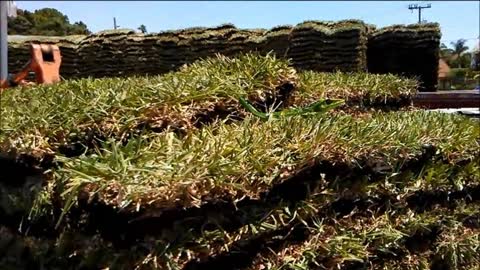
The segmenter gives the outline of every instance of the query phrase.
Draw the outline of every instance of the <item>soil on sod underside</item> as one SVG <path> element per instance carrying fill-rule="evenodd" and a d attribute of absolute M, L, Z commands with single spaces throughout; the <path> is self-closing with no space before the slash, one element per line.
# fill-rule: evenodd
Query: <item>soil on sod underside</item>
<path fill-rule="evenodd" d="M 221 229 L 232 234 L 243 226 L 256 222 L 281 204 L 293 207 L 299 202 L 307 199 L 318 190 L 327 188 L 337 190 L 353 188 L 355 182 L 368 176 L 369 182 L 381 182 L 386 176 L 377 174 L 374 169 L 365 166 L 361 169 L 353 169 L 343 164 L 332 164 L 328 162 L 319 162 L 301 170 L 285 181 L 275 186 L 258 201 L 247 198 L 234 203 L 231 199 L 209 203 L 199 208 L 162 210 L 158 215 L 157 210 L 133 212 L 121 212 L 94 199 L 88 202 L 79 198 L 78 208 L 73 209 L 59 230 L 55 230 L 53 221 L 57 220 L 61 213 L 61 209 L 56 209 L 55 217 L 41 219 L 22 227 L 23 231 L 6 238 L 10 239 L 6 245 L 22 245 L 23 238 L 30 235 L 42 238 L 48 243 L 65 232 L 81 234 L 83 238 L 99 237 L 105 246 L 98 249 L 112 249 L 117 252 L 133 246 L 142 245 L 143 239 L 152 238 L 174 243 L 187 229 L 195 237 L 201 237 L 202 233 Z M 245 269 L 252 266 L 261 254 L 268 253 L 272 250 L 280 251 L 289 246 L 304 243 L 311 235 L 308 225 L 320 218 L 332 218 L 336 219 L 351 215 L 367 216 L 374 212 L 378 214 L 389 212 L 401 215 L 409 209 L 415 212 L 422 213 L 440 207 L 447 209 L 454 207 L 460 202 L 477 204 L 480 197 L 480 191 L 478 186 L 466 186 L 463 190 L 445 190 L 417 191 L 400 200 L 396 194 L 381 194 L 377 195 L 339 198 L 321 207 L 316 215 L 310 221 L 293 223 L 285 227 L 234 242 L 228 252 L 219 253 L 203 259 L 197 258 L 185 265 L 185 269 Z M 425 164 L 433 161 L 444 162 L 441 157 L 434 158 L 435 148 L 426 147 L 425 153 L 404 165 L 402 172 L 411 171 L 417 173 L 424 169 Z M 418 253 L 416 246 L 427 241 L 434 241 L 439 232 L 435 232 L 435 225 L 433 231 L 426 234 L 418 233 L 406 238 L 403 242 L 409 253 Z M 8 216 L 2 213 L 2 220 L 10 220 L 2 223 L 11 232 L 24 217 L 20 214 Z M 387 257 L 382 249 L 370 263 L 381 264 L 385 261 L 397 260 L 405 253 L 390 251 L 398 255 Z M 465 227 L 478 228 L 475 214 L 460 217 Z M 38 265 L 39 261 L 28 249 L 22 253 L 31 265 Z M 357 269 L 366 263 L 345 263 L 342 269 Z M 327 180 L 340 179 L 341 185 L 323 182 L 318 177 L 322 172 Z M 333 257 L 327 254 L 321 261 L 326 265 Z M 466 165 L 469 161 L 462 161 L 459 166 Z"/>

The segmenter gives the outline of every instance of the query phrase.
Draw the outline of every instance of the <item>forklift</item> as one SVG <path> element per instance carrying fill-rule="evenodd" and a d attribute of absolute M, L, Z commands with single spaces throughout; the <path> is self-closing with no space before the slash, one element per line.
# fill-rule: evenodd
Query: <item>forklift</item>
<path fill-rule="evenodd" d="M 30 50 L 31 58 L 17 74 L 9 75 L 7 80 L 0 81 L 0 93 L 7 88 L 25 85 L 32 85 L 36 83 L 25 80 L 32 72 L 35 76 L 35 80 L 37 84 L 52 84 L 60 81 L 60 74 L 61 56 L 60 51 L 57 45 L 47 44 L 30 44 Z"/>

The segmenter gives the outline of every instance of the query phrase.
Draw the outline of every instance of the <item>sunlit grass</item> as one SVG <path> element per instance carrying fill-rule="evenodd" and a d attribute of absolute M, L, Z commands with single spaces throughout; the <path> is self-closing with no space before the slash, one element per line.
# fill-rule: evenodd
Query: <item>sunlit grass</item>
<path fill-rule="evenodd" d="M 11 211 L 26 211 L 25 222 L 52 216 L 52 211 L 68 213 L 70 207 L 76 203 L 80 192 L 99 196 L 100 201 L 127 211 L 141 208 L 196 207 L 219 198 L 230 198 L 236 202 L 245 198 L 260 199 L 261 193 L 284 181 L 304 167 L 323 160 L 335 164 L 345 164 L 352 170 L 367 167 L 384 176 L 380 181 L 369 181 L 369 175 L 361 175 L 347 183 L 342 178 L 322 179 L 321 188 L 294 206 L 279 202 L 262 214 L 246 213 L 256 217 L 236 231 L 227 232 L 220 228 L 203 232 L 201 236 L 193 236 L 188 230 L 182 231 L 182 238 L 170 242 L 164 239 L 143 239 L 146 248 L 134 246 L 127 250 L 116 250 L 99 237 L 91 239 L 75 232 L 59 236 L 50 247 L 64 257 L 73 256 L 67 245 L 69 236 L 80 261 L 86 265 L 142 265 L 151 269 L 182 269 L 183 264 L 192 259 L 229 250 L 234 242 L 294 224 L 307 224 L 310 234 L 305 242 L 284 246 L 276 253 L 261 254 L 252 264 L 270 269 L 313 269 L 327 265 L 333 268 L 344 267 L 350 263 L 372 263 L 381 252 L 405 252 L 408 256 L 400 257 L 397 262 L 386 261 L 378 269 L 430 269 L 432 261 L 428 256 L 434 253 L 450 269 L 476 269 L 479 265 L 479 231 L 462 225 L 462 218 L 478 214 L 478 203 L 451 202 L 453 207 L 435 206 L 423 213 L 416 212 L 406 205 L 406 198 L 416 192 L 458 191 L 480 184 L 480 127 L 476 121 L 462 116 L 422 111 L 367 113 L 361 117 L 345 114 L 299 115 L 262 121 L 248 114 L 244 120 L 226 124 L 226 120 L 178 134 L 169 129 L 159 133 L 143 131 L 125 141 L 116 136 L 149 117 L 177 114 L 187 118 L 198 108 L 211 108 L 212 104 L 227 104 L 245 96 L 252 101 L 262 100 L 267 94 L 275 94 L 276 86 L 288 80 L 296 84 L 292 107 L 302 107 L 324 98 L 344 99 L 347 105 L 369 106 L 392 105 L 410 100 L 417 90 L 417 81 L 390 75 L 377 75 L 362 73 L 335 73 L 295 72 L 285 61 L 269 56 L 244 55 L 237 59 L 220 57 L 199 61 L 166 75 L 150 77 L 87 79 L 62 82 L 58 85 L 9 90 L 1 94 L 1 150 L 53 152 L 70 137 L 98 129 L 106 134 L 107 139 L 86 153 L 74 158 L 57 155 L 58 167 L 51 168 L 47 184 L 35 200 L 21 192 L 2 189 L 1 206 Z M 386 194 L 399 202 L 380 214 L 371 209 L 354 217 L 318 214 L 323 207 L 340 198 L 377 198 Z M 406 241 L 418 231 L 430 228 L 439 224 L 442 230 L 434 246 L 423 254 L 408 251 Z M 419 156 L 428 148 L 433 150 L 433 158 L 421 163 L 419 171 L 409 171 L 405 166 L 406 162 Z M 40 252 L 37 256 L 47 258 L 49 254 Z M 46 241 L 36 240 L 31 247 L 37 245 Z"/>
<path fill-rule="evenodd" d="M 151 136 L 147 135 L 131 140 L 123 147 L 118 141 L 107 142 L 94 154 L 74 159 L 65 159 L 63 167 L 57 171 L 57 178 L 69 187 L 68 192 L 78 191 L 81 187 L 93 190 L 113 189 L 121 194 L 112 203 L 122 205 L 134 202 L 161 204 L 182 203 L 186 205 L 196 205 L 202 202 L 201 198 L 205 195 L 213 196 L 229 194 L 236 198 L 244 195 L 257 196 L 262 191 L 281 181 L 303 166 L 315 161 L 321 160 L 347 164 L 354 169 L 360 161 L 378 169 L 380 173 L 393 174 L 399 170 L 404 162 L 421 154 L 423 145 L 437 146 L 437 154 L 452 163 L 475 158 L 478 154 L 478 141 L 479 125 L 467 118 L 430 112 L 396 112 L 398 113 L 379 114 L 360 120 L 350 116 L 321 116 L 306 118 L 298 117 L 281 119 L 264 122 L 251 118 L 235 124 L 210 126 L 181 138 L 170 132 Z"/>
<path fill-rule="evenodd" d="M 293 106 L 304 106 L 324 98 L 335 98 L 344 99 L 359 105 L 368 105 L 375 101 L 377 105 L 384 103 L 398 103 L 405 97 L 410 98 L 417 90 L 417 82 L 390 75 L 303 72 L 299 75 L 288 65 L 288 61 L 276 59 L 273 55 L 261 56 L 252 53 L 234 58 L 220 56 L 195 62 L 176 72 L 172 72 L 161 76 L 70 80 L 55 85 L 13 89 L 3 92 L 1 100 L 1 123 L 0 144 L 2 151 L 9 151 L 50 153 L 56 152 L 59 146 L 86 139 L 90 136 L 121 138 L 134 131 L 141 123 L 150 122 L 165 125 L 180 122 L 187 128 L 191 127 L 194 115 L 199 112 L 213 110 L 214 106 L 221 107 L 237 106 L 239 97 L 243 97 L 259 102 L 277 94 L 276 87 L 289 81 L 298 87 L 294 91 Z"/>

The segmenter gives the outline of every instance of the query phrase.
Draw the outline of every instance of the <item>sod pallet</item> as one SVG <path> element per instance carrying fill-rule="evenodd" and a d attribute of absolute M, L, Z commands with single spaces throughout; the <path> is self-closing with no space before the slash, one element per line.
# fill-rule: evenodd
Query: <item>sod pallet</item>
<path fill-rule="evenodd" d="M 38 86 L 32 91 L 2 91 L 1 107 L 2 113 L 1 132 L 1 146 L 2 152 L 28 153 L 40 156 L 51 154 L 59 151 L 65 154 L 84 149 L 83 145 L 93 147 L 92 143 L 98 139 L 114 138 L 121 139 L 145 130 L 159 132 L 168 129 L 184 132 L 216 120 L 244 113 L 238 101 L 239 97 L 245 97 L 261 110 L 265 107 L 276 106 L 286 107 L 296 87 L 297 76 L 295 70 L 288 66 L 288 62 L 279 60 L 272 56 L 245 55 L 238 58 L 228 58 L 221 56 L 196 62 L 184 67 L 179 71 L 158 76 L 129 78 L 82 79 L 62 82 L 56 85 Z M 19 108 L 22 103 L 25 107 Z"/>
<path fill-rule="evenodd" d="M 265 33 L 258 42 L 260 43 L 260 51 L 265 54 L 270 52 L 274 52 L 277 56 L 286 58 L 290 45 L 290 35 L 292 30 L 292 26 L 288 25 L 283 26 L 278 26 L 271 29 L 265 32 Z"/>
<path fill-rule="evenodd" d="M 284 61 L 272 56 L 244 55 L 237 58 L 219 56 L 194 62 L 174 72 L 160 76 L 72 80 L 53 85 L 1 92 L 2 119 L 0 131 L 1 153 L 18 153 L 20 161 L 0 156 L 0 269 L 103 269 L 107 268 L 156 269 L 232 269 L 333 268 L 416 269 L 420 265 L 434 270 L 437 265 L 448 265 L 451 270 L 475 269 L 478 265 L 478 210 L 480 206 L 479 127 L 476 121 L 463 116 L 421 111 L 355 113 L 355 108 L 377 108 L 385 106 L 404 110 L 417 90 L 417 81 L 389 74 L 296 72 Z M 302 107 L 322 98 L 340 98 L 346 101 L 345 107 L 324 115 L 282 117 L 263 121 L 247 113 L 240 118 L 218 118 L 216 122 L 189 129 L 194 115 L 219 107 L 239 110 L 238 99 L 241 95 L 256 105 L 280 98 L 290 106 Z M 57 149 L 69 139 L 84 135 L 92 130 L 100 130 L 104 136 L 88 150 L 66 157 Z M 185 132 L 178 133 L 171 121 L 165 129 L 156 129 L 172 119 L 185 120 Z M 53 160 L 44 159 L 36 165 L 35 153 L 53 154 Z M 287 84 L 292 94 L 287 99 L 279 92 Z M 153 126 L 130 132 L 146 121 Z M 353 108 L 353 114 L 344 114 Z M 429 243 L 426 249 L 420 243 Z"/>
<path fill-rule="evenodd" d="M 105 31 L 89 35 L 79 43 L 79 46 L 77 52 L 77 56 L 82 64 L 78 68 L 80 73 L 87 77 L 120 76 L 133 67 L 127 60 L 129 55 L 125 51 L 128 45 L 127 37 L 135 34 L 134 30 L 122 29 L 121 30 L 111 31 Z M 142 58 L 137 59 L 138 66 L 142 66 Z"/>
<path fill-rule="evenodd" d="M 390 73 L 413 77 L 417 77 L 421 82 L 421 91 L 436 91 L 437 87 L 438 75 L 439 47 L 441 35 L 439 25 L 434 23 L 429 24 L 397 25 L 387 27 L 376 30 L 369 36 L 368 43 L 367 57 L 368 61 L 368 72 L 377 73 Z"/>
<path fill-rule="evenodd" d="M 362 21 L 348 20 L 349 21 L 329 22 L 323 22 L 309 21 L 296 25 L 292 30 L 290 36 L 290 45 L 288 53 L 288 57 L 292 59 L 292 63 L 296 68 L 327 72 L 339 70 L 340 71 L 366 71 L 367 27 Z"/>
<path fill-rule="evenodd" d="M 373 204 L 361 209 L 361 211 L 371 211 L 371 215 L 367 217 L 362 212 L 337 210 L 337 215 L 322 216 L 320 212 L 309 220 L 307 225 L 300 223 L 264 232 L 246 239 L 239 240 L 228 246 L 229 250 L 215 253 L 204 259 L 202 254 L 197 255 L 202 259 L 192 259 L 181 269 L 230 269 L 229 265 L 235 265 L 235 269 L 260 269 L 266 265 L 273 269 L 344 269 L 363 269 L 369 267 L 373 269 L 440 269 L 445 266 L 451 269 L 477 269 L 480 265 L 477 253 L 480 242 L 478 225 L 470 225 L 471 220 L 479 220 L 475 212 L 479 210 L 478 196 L 474 205 L 453 210 L 443 207 L 424 214 L 411 206 L 407 207 L 415 218 L 409 218 L 399 207 L 394 209 L 404 213 L 398 215 L 384 210 L 390 202 L 386 201 L 385 204 Z M 383 207 L 379 211 L 374 207 Z M 284 218 L 291 218 L 286 213 Z"/>
<path fill-rule="evenodd" d="M 56 236 L 31 233 L 27 236 L 20 235 L 7 226 L 0 226 L 0 250 L 4 255 L 0 261 L 2 268 L 26 269 L 26 265 L 42 266 L 51 269 L 76 268 L 86 264 L 93 268 L 108 267 L 112 268 L 123 267 L 146 269 L 257 269 L 264 265 L 270 265 L 272 269 L 280 269 L 288 266 L 292 268 L 311 268 L 317 264 L 327 269 L 333 265 L 337 268 L 368 265 L 375 268 L 400 269 L 416 269 L 421 265 L 433 268 L 437 265 L 447 265 L 452 269 L 476 269 L 480 262 L 476 255 L 479 243 L 479 201 L 478 176 L 476 180 L 476 194 L 472 192 L 475 188 L 475 182 L 461 190 L 452 183 L 472 172 L 459 167 L 455 173 L 442 174 L 432 173 L 439 168 L 428 169 L 418 175 L 414 175 L 403 183 L 390 179 L 377 186 L 365 186 L 362 191 L 369 195 L 349 196 L 343 192 L 329 189 L 311 198 L 305 203 L 285 208 L 281 207 L 272 210 L 267 216 L 237 230 L 206 226 L 201 235 L 192 234 L 191 228 L 183 230 L 182 237 L 170 237 L 171 233 L 148 238 L 129 246 L 117 247 L 98 235 L 92 236 L 82 233 L 83 229 L 63 232 Z M 439 185 L 443 175 L 452 180 Z M 418 187 L 418 183 L 428 183 L 431 187 Z M 23 252 L 23 260 L 13 260 Z M 459 256 L 450 256 L 454 252 Z"/>
<path fill-rule="evenodd" d="M 62 77 L 69 78 L 119 76 L 126 76 L 146 74 L 162 74 L 179 68 L 202 58 L 210 57 L 218 53 L 231 57 L 236 54 L 257 51 L 265 54 L 271 51 L 278 56 L 291 59 L 294 67 L 298 69 L 321 71 L 368 71 L 372 73 L 392 73 L 418 77 L 422 82 L 422 90 L 436 90 L 436 80 L 440 32 L 437 25 L 429 24 L 418 26 L 392 26 L 377 30 L 372 26 L 357 20 L 345 20 L 336 22 L 308 21 L 292 26 L 279 26 L 268 30 L 260 29 L 244 30 L 229 24 L 208 28 L 199 27 L 180 30 L 148 34 L 139 34 L 132 30 L 126 29 L 104 31 L 86 36 L 74 36 L 65 38 L 53 37 L 43 37 L 11 38 L 9 60 L 9 66 L 12 73 L 18 70 L 29 60 L 28 42 L 58 43 L 63 56 L 61 70 Z"/>
<path fill-rule="evenodd" d="M 80 43 L 78 52 L 84 64 L 81 68 L 81 73 L 96 77 L 122 75 L 149 74 L 162 74 L 179 68 L 183 65 L 191 63 L 199 59 L 211 57 L 218 53 L 226 56 L 230 56 L 242 52 L 255 50 L 252 46 L 246 49 L 245 40 L 260 33 L 253 31 L 236 29 L 233 25 L 224 25 L 214 28 L 194 28 L 177 31 L 170 31 L 153 34 L 136 34 L 127 30 L 120 32 L 111 32 L 108 36 L 102 35 L 91 35 Z M 107 59 L 98 67 L 98 57 Z"/>
<path fill-rule="evenodd" d="M 215 121 L 228 118 L 238 119 L 245 116 L 245 112 L 239 103 L 239 97 L 245 97 L 259 109 L 264 110 L 274 107 L 280 109 L 291 106 L 302 107 L 325 98 L 337 98 L 347 100 L 346 108 L 357 109 L 392 107 L 392 108 L 407 108 L 417 90 L 417 82 L 390 75 L 335 73 L 320 73 L 308 72 L 297 74 L 293 68 L 289 67 L 288 62 L 269 55 L 247 54 L 234 59 L 221 56 L 197 61 L 173 73 L 149 77 L 90 79 L 82 79 L 63 82 L 53 86 L 37 86 L 30 90 L 8 91 L 2 92 L 1 107 L 2 118 L 0 140 L 2 152 L 9 152 L 15 149 L 17 154 L 28 153 L 41 156 L 59 152 L 69 155 L 74 153 L 81 154 L 85 148 L 93 148 L 97 141 L 109 138 L 126 139 L 133 134 L 146 130 L 150 132 L 161 132 L 168 129 L 184 133 Z"/>
<path fill-rule="evenodd" d="M 472 159 L 479 155 L 476 137 L 480 130 L 474 120 L 422 112 L 403 112 L 377 115 L 360 120 L 350 116 L 299 118 L 286 119 L 265 123 L 245 121 L 237 125 L 204 128 L 182 139 L 177 139 L 168 133 L 157 136 L 149 142 L 133 141 L 126 146 L 121 146 L 117 143 L 105 144 L 104 149 L 110 149 L 102 154 L 68 161 L 60 171 L 63 179 L 72 179 L 76 184 L 92 192 L 101 187 L 115 191 L 105 193 L 117 195 L 104 197 L 110 204 L 123 205 L 125 201 L 131 201 L 133 207 L 138 203 L 160 208 L 200 206 L 206 201 L 222 198 L 238 199 L 243 197 L 260 198 L 262 193 L 283 182 L 305 166 L 320 166 L 324 162 L 331 162 L 353 168 L 359 164 L 371 169 L 373 173 L 393 173 L 411 160 L 422 156 L 424 144 L 428 144 L 436 150 L 435 154 L 453 163 Z M 102 160 L 116 160 L 123 164 L 122 157 L 133 156 L 136 162 L 126 163 L 122 174 L 108 173 Z M 444 122 L 449 122 L 450 128 L 440 128 Z M 149 167 L 149 171 L 137 171 L 135 167 L 142 168 Z M 300 143 L 297 138 L 311 138 Z M 382 121 L 390 124 L 386 126 L 379 125 Z M 193 158 L 199 162 L 196 167 Z M 437 129 L 436 134 L 431 133 Z"/>
<path fill-rule="evenodd" d="M 220 27 L 214 28 L 209 28 L 205 29 L 201 32 L 192 33 L 184 36 L 188 40 L 189 48 L 189 58 L 187 64 L 202 58 L 213 57 L 216 53 L 228 56 L 232 56 L 241 52 L 246 52 L 254 50 L 256 49 L 252 47 L 248 48 L 245 46 L 245 42 L 252 37 L 258 36 L 263 32 L 256 32 L 238 29 L 233 25 L 227 24 Z"/>
<path fill-rule="evenodd" d="M 271 251 L 294 255 L 294 250 L 306 253 L 289 261 L 290 264 L 315 263 L 347 266 L 351 263 L 379 264 L 393 262 L 374 258 L 383 251 L 414 255 L 419 253 L 414 246 L 422 240 L 422 229 L 443 228 L 433 233 L 444 243 L 454 244 L 452 237 L 469 240 L 468 224 L 467 220 L 476 211 L 460 207 L 463 202 L 477 207 L 480 197 L 478 171 L 478 141 L 473 140 L 479 131 L 476 123 L 464 117 L 422 112 L 377 114 L 360 120 L 347 116 L 333 118 L 325 116 L 315 119 L 294 119 L 264 123 L 248 121 L 239 126 L 220 126 L 182 139 L 164 134 L 165 143 L 141 139 L 124 147 L 114 142 L 106 144 L 98 155 L 67 160 L 65 165 L 54 172 L 52 180 L 65 202 L 80 191 L 79 204 L 85 212 L 96 213 L 86 221 L 77 220 L 75 212 L 66 216 L 72 222 L 71 229 L 41 242 L 37 237 L 49 238 L 48 234 L 30 229 L 31 240 L 23 244 L 32 247 L 43 242 L 46 249 L 69 253 L 88 243 L 96 243 L 90 249 L 81 249 L 78 259 L 55 259 L 42 252 L 28 256 L 51 259 L 33 261 L 55 265 L 87 263 L 96 268 L 119 263 L 135 264 L 148 263 L 147 269 L 161 269 L 168 265 L 188 269 L 244 269 L 264 263 L 277 267 L 286 262 L 284 257 L 272 256 Z M 191 207 L 176 214 L 166 211 L 141 212 L 146 207 L 159 207 L 154 196 L 168 196 L 169 192 L 153 192 L 153 197 L 141 196 L 141 201 L 131 200 L 133 194 L 166 184 L 187 185 L 208 180 L 215 188 L 211 194 L 203 197 L 198 189 L 189 189 L 183 198 L 204 201 L 197 207 L 206 209 L 205 200 L 213 200 L 225 183 L 229 189 L 272 189 L 277 181 L 286 183 L 282 198 L 273 203 L 307 200 L 305 204 L 292 204 L 288 211 L 283 205 L 258 207 L 255 198 L 241 196 L 227 209 L 220 203 L 212 205 L 208 216 Z M 299 173 L 303 160 L 322 156 L 335 163 L 347 162 L 351 165 L 334 171 L 312 170 L 311 174 Z M 474 249 L 460 249 L 461 261 L 450 259 L 444 263 L 476 266 Z M 408 169 L 405 161 L 422 152 L 422 143 L 430 143 L 427 156 L 420 159 L 420 163 Z M 119 205 L 108 211 L 97 201 L 89 206 L 89 196 L 98 196 L 107 206 Z M 133 234 L 139 242 L 128 242 L 123 246 L 107 244 L 115 239 L 120 243 Z M 291 195 L 307 192 L 322 192 L 311 198 Z M 2 228 L 2 240 L 15 238 Z M 97 184 L 105 186 L 96 192 L 88 189 Z M 49 211 L 36 209 L 34 213 L 48 216 Z M 122 258 L 118 261 L 104 255 L 113 253 Z M 174 207 L 183 209 L 183 199 L 177 204 L 172 200 Z M 266 211 L 267 218 L 262 215 L 244 211 Z M 446 209 L 453 209 L 453 202 L 460 205 L 447 215 Z M 55 248 L 54 242 L 66 244 L 60 249 Z M 125 254 L 125 247 L 132 248 L 130 257 Z M 298 182 L 303 180 L 306 187 L 302 191 Z M 230 211 L 232 220 L 222 219 Z M 257 217 L 256 221 L 246 220 L 250 215 Z M 406 267 L 415 266 L 412 262 L 404 262 Z M 464 228 L 451 222 L 464 222 Z M 185 221 L 179 220 L 182 214 L 187 216 Z M 422 203 L 426 196 L 433 200 Z"/>
<path fill-rule="evenodd" d="M 236 234 L 229 234 L 229 246 L 213 248 L 215 240 L 208 241 L 211 252 L 208 257 L 192 250 L 196 255 L 181 269 L 230 269 L 229 265 L 235 265 L 235 269 L 258 269 L 265 265 L 273 269 L 308 269 L 320 267 L 326 269 L 362 269 L 367 266 L 376 269 L 417 269 L 421 266 L 436 269 L 440 266 L 447 266 L 451 269 L 476 269 L 480 264 L 480 259 L 476 255 L 480 242 L 479 211 L 480 203 L 479 169 L 478 160 L 458 166 L 440 165 L 426 166 L 416 173 L 408 175 L 400 172 L 401 178 L 387 177 L 379 183 L 348 184 L 340 189 L 325 188 L 321 190 L 303 203 L 281 210 L 258 223 L 245 228 Z M 453 252 L 459 256 L 450 256 Z M 451 179 L 445 182 L 444 177 Z"/>

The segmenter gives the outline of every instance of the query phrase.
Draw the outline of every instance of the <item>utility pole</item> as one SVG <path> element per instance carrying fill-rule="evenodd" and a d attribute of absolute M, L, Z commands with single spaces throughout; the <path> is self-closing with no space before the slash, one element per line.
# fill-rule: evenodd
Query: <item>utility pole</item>
<path fill-rule="evenodd" d="M 8 32 L 7 25 L 7 7 L 8 2 L 6 1 L 0 1 L 0 80 L 6 80 L 8 76 L 8 54 L 7 49 L 8 51 L 7 30 Z"/>
<path fill-rule="evenodd" d="M 116 18 L 115 17 L 113 18 L 114 24 L 114 28 L 115 30 L 119 27 L 116 23 Z"/>
<path fill-rule="evenodd" d="M 408 10 L 409 9 L 413 11 L 414 9 L 418 9 L 418 22 L 419 24 L 422 23 L 421 17 L 421 13 L 422 9 L 431 8 L 431 4 L 428 4 L 424 6 L 420 6 L 416 4 L 411 4 L 408 6 Z"/>

